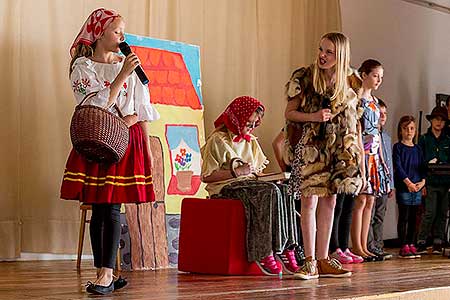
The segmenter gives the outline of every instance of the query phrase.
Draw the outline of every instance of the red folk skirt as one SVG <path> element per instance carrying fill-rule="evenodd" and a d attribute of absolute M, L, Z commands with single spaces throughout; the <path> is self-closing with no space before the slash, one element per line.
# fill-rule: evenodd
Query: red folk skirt
<path fill-rule="evenodd" d="M 151 162 L 147 147 L 147 140 L 142 128 L 138 123 L 129 128 L 129 133 L 130 139 L 128 147 L 122 160 L 115 164 L 101 164 L 88 161 L 73 149 L 70 154 L 66 165 L 61 188 L 61 198 L 68 200 L 78 200 L 81 202 L 89 204 L 97 204 L 106 203 L 110 204 L 127 203 L 142 203 L 154 201 L 155 197 L 151 172 Z"/>

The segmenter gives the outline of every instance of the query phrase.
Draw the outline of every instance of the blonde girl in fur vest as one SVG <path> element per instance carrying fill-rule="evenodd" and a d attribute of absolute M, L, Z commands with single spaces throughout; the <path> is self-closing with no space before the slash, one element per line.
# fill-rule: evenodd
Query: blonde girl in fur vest
<path fill-rule="evenodd" d="M 328 251 L 337 193 L 348 194 L 357 194 L 363 185 L 361 157 L 362 153 L 358 127 L 358 96 L 351 87 L 355 79 L 349 66 L 350 54 L 349 39 L 341 33 L 333 32 L 324 35 L 320 41 L 316 60 L 312 65 L 296 70 L 286 86 L 288 101 L 285 114 L 288 124 L 293 123 L 297 124 L 297 133 L 300 137 L 294 148 L 294 156 L 290 184 L 290 192 L 297 198 L 301 198 L 301 223 L 306 261 L 303 267 L 294 275 L 298 278 L 307 280 L 322 277 L 351 277 L 351 272 L 342 268 L 342 266 L 337 260 L 329 258 Z"/>

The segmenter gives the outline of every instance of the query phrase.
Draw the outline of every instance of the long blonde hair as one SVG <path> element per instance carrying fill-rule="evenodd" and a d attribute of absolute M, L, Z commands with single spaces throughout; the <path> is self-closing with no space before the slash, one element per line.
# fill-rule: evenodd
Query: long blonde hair
<path fill-rule="evenodd" d="M 334 87 L 334 91 L 331 97 L 331 101 L 336 99 L 340 101 L 344 100 L 348 86 L 347 77 L 350 64 L 350 46 L 349 39 L 343 34 L 339 32 L 331 32 L 322 36 L 321 40 L 326 39 L 330 40 L 335 45 L 336 65 L 334 66 L 336 79 Z M 318 67 L 318 56 L 313 66 L 313 85 L 316 92 L 323 95 L 327 92 L 327 85 L 324 70 Z"/>
<path fill-rule="evenodd" d="M 73 70 L 73 65 L 76 59 L 80 57 L 89 57 L 93 55 L 95 50 L 96 42 L 95 42 L 91 45 L 79 44 L 75 47 L 73 52 L 72 54 L 72 58 L 70 62 L 69 71 L 69 78 Z"/>

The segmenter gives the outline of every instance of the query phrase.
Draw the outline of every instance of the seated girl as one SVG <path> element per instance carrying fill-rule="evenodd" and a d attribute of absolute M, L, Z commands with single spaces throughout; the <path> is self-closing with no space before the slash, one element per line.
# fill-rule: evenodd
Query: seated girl
<path fill-rule="evenodd" d="M 245 207 L 247 230 L 246 235 L 247 257 L 249 262 L 256 262 L 266 275 L 277 275 L 281 272 L 280 265 L 275 261 L 274 253 L 281 263 L 285 272 L 289 274 L 295 273 L 299 268 L 295 259 L 294 249 L 297 243 L 296 228 L 296 223 L 293 199 L 285 196 L 286 186 L 256 180 L 256 174 L 261 173 L 268 163 L 267 159 L 262 150 L 255 136 L 251 134 L 254 129 L 261 124 L 265 109 L 262 103 L 256 99 L 248 96 L 242 96 L 233 100 L 214 123 L 215 129 L 207 139 L 206 143 L 201 150 L 203 162 L 202 167 L 202 181 L 207 184 L 206 188 L 211 198 L 239 199 Z M 240 159 L 241 165 L 233 164 L 235 158 Z"/>

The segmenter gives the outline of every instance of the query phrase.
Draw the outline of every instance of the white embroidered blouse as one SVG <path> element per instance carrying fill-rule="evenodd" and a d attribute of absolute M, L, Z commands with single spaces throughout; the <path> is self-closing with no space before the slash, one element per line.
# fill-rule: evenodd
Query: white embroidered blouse
<path fill-rule="evenodd" d="M 110 94 L 110 84 L 116 77 L 122 68 L 123 62 L 112 64 L 95 62 L 85 57 L 81 57 L 75 60 L 70 78 L 73 90 L 77 103 L 81 103 L 85 96 L 93 92 L 97 92 L 97 95 L 87 100 L 85 104 L 94 105 L 105 108 L 107 104 Z M 151 104 L 148 86 L 142 84 L 134 71 L 128 78 L 121 89 L 117 98 L 116 103 L 124 116 L 136 114 L 139 121 L 153 121 L 161 118 L 158 112 Z M 111 107 L 109 110 L 117 115 L 117 110 Z"/>

